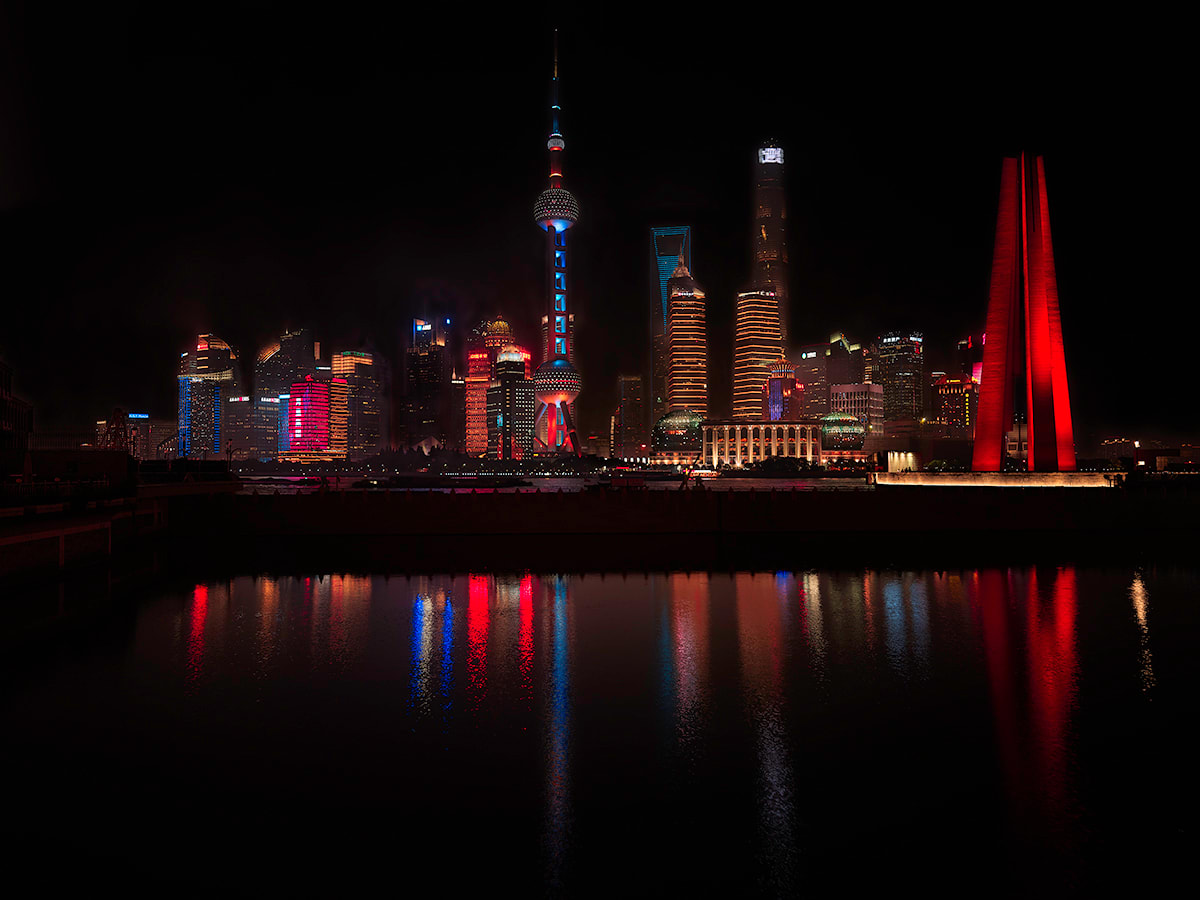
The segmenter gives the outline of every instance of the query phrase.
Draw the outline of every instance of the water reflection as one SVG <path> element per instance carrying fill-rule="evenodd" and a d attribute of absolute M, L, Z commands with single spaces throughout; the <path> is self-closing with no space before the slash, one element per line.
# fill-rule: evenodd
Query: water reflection
<path fill-rule="evenodd" d="M 669 640 L 670 656 L 664 662 L 664 678 L 671 686 L 674 730 L 678 744 L 686 756 L 699 752 L 707 717 L 704 711 L 708 701 L 709 637 L 709 616 L 710 588 L 708 575 L 699 574 L 676 574 L 669 576 L 669 620 L 663 628 L 663 640 Z"/>
<path fill-rule="evenodd" d="M 758 780 L 759 841 L 760 855 L 770 882 L 776 885 L 790 884 L 793 877 L 796 848 L 793 838 L 794 799 L 788 738 L 784 727 L 783 656 L 782 614 L 787 595 L 781 597 L 773 576 L 740 574 L 735 577 L 735 588 L 740 659 L 746 707 L 754 726 L 759 767 Z"/>
<path fill-rule="evenodd" d="M 566 865 L 572 821 L 570 779 L 570 727 L 571 721 L 570 658 L 571 632 L 569 620 L 569 605 L 568 580 L 562 576 L 550 576 L 546 589 L 551 598 L 551 660 L 548 697 L 549 725 L 547 737 L 546 794 L 547 799 L 546 840 L 549 853 L 548 883 L 553 886 L 561 886 Z"/>
<path fill-rule="evenodd" d="M 1140 572 L 1135 574 L 1129 590 L 1129 595 L 1132 602 L 1139 629 L 1140 655 L 1139 672 L 1143 691 L 1148 693 L 1155 683 L 1152 654 L 1149 645 L 1149 628 L 1148 624 L 1149 596 Z"/>
<path fill-rule="evenodd" d="M 747 856 L 747 879 L 779 890 L 795 888 L 811 873 L 807 861 L 842 840 L 827 826 L 852 827 L 856 817 L 886 823 L 912 815 L 926 828 L 937 815 L 1069 855 L 1081 846 L 1080 755 L 1076 708 L 1081 694 L 1080 620 L 1102 608 L 1080 600 L 1084 582 L 1072 567 L 938 572 L 890 571 L 637 575 L 581 584 L 575 576 L 478 574 L 386 578 L 349 575 L 243 578 L 197 585 L 139 610 L 130 670 L 144 665 L 190 714 L 208 698 L 223 723 L 248 674 L 281 729 L 304 734 L 318 715 L 380 743 L 380 759 L 403 758 L 449 782 L 471 761 L 487 760 L 451 799 L 462 810 L 479 800 L 522 824 L 519 838 L 528 849 L 540 844 L 539 881 L 574 889 L 589 841 L 635 816 L 704 838 Z M 1171 668 L 1169 634 L 1156 631 L 1158 661 L 1149 652 L 1150 588 L 1158 611 L 1162 595 L 1141 573 L 1106 574 L 1120 614 L 1124 656 L 1088 651 L 1148 693 Z M 881 786 L 862 773 L 875 763 L 901 766 L 912 792 Z M 619 810 L 613 787 L 628 775 L 647 796 L 623 793 Z M 1130 606 L 1139 632 L 1137 666 L 1129 642 Z M 277 698 L 309 691 L 295 710 Z M 683 813 L 659 810 L 684 795 Z"/>
<path fill-rule="evenodd" d="M 1042 587 L 1037 570 L 981 572 L 976 582 L 998 748 L 1011 814 L 1024 827 L 1034 827 L 1062 838 L 1073 813 L 1072 786 L 1068 780 L 1075 761 L 1070 724 L 1078 675 L 1075 642 L 1076 612 L 1076 576 L 1072 568 L 1061 568 L 1048 579 L 1050 585 Z"/>

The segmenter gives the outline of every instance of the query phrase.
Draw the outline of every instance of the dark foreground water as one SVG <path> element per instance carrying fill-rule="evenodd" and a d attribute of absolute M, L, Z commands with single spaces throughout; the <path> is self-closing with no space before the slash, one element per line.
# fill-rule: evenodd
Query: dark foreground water
<path fill-rule="evenodd" d="M 85 632 L 7 661 L 3 699 L 4 851 L 9 874 L 28 870 L 46 888 L 69 876 L 169 893 L 212 882 L 240 891 L 249 877 L 273 888 L 327 886 L 345 893 L 486 890 L 507 893 L 799 894 L 913 888 L 926 892 L 1052 894 L 1129 888 L 1156 894 L 1188 867 L 1196 842 L 1197 575 L 1194 570 L 1042 567 L 1004 570 L 635 575 L 243 578 L 155 592 Z"/>

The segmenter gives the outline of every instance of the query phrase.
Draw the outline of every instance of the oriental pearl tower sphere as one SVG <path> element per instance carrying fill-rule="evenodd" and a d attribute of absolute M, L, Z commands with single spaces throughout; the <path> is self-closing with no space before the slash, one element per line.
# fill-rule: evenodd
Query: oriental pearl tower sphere
<path fill-rule="evenodd" d="M 547 418 L 545 450 L 552 453 L 569 452 L 580 455 L 579 441 L 569 408 L 581 390 L 581 378 L 572 363 L 571 295 L 568 289 L 568 265 L 567 232 L 578 219 L 578 205 L 573 195 L 562 186 L 562 152 L 566 145 L 559 130 L 558 67 L 557 36 L 556 31 L 551 106 L 552 129 L 547 144 L 550 157 L 549 187 L 540 194 L 534 207 L 534 219 L 546 234 L 546 300 L 547 312 L 546 343 L 543 349 L 543 362 L 534 374 L 535 394 L 539 407 L 535 435 L 539 435 L 542 416 Z"/>

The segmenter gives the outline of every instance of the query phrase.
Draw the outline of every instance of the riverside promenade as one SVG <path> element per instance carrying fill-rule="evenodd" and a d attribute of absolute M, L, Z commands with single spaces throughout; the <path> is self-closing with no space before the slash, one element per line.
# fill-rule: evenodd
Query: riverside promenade
<path fill-rule="evenodd" d="M 918 556 L 932 560 L 969 557 L 970 561 L 1053 558 L 1064 553 L 1190 555 L 1200 536 L 1200 489 L 1142 487 L 1083 490 L 1068 488 L 905 487 L 858 491 L 787 490 L 665 490 L 613 489 L 562 493 L 531 488 L 517 492 L 341 491 L 289 494 L 241 494 L 234 483 L 142 487 L 136 496 L 102 508 L 7 517 L 0 526 L 0 574 L 54 569 L 100 560 L 134 546 L 166 549 L 174 558 L 199 555 L 241 569 L 309 564 L 318 559 L 326 566 L 459 568 L 468 565 L 527 568 L 565 566 L 580 570 L 682 568 L 759 565 L 766 568 L 808 564 L 900 564 Z"/>

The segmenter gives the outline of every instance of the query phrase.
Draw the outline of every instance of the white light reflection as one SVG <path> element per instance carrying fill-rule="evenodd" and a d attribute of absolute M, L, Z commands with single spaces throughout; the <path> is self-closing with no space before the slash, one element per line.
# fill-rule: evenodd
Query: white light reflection
<path fill-rule="evenodd" d="M 1129 592 L 1139 627 L 1140 635 L 1140 677 L 1143 691 L 1148 693 L 1155 683 L 1151 651 L 1149 646 L 1148 605 L 1149 596 L 1140 573 L 1135 573 Z"/>

